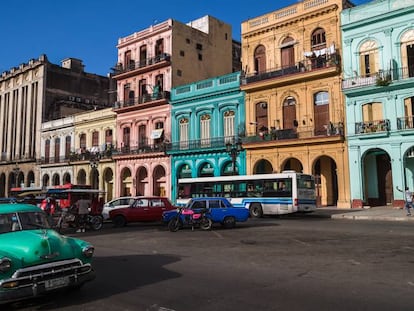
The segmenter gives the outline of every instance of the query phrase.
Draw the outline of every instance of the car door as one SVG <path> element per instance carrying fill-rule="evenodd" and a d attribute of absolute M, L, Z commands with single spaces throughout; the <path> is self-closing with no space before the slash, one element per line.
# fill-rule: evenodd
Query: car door
<path fill-rule="evenodd" d="M 148 199 L 143 198 L 139 198 L 137 199 L 136 199 L 131 208 L 129 208 L 128 218 L 130 222 L 136 222 L 147 221 L 149 212 Z"/>
<path fill-rule="evenodd" d="M 149 200 L 149 205 L 148 220 L 151 221 L 161 221 L 162 217 L 162 213 L 167 210 L 166 209 L 165 203 L 162 199 L 158 198 L 153 198 Z"/>
<path fill-rule="evenodd" d="M 221 222 L 227 215 L 228 214 L 228 210 L 221 200 L 215 199 L 208 201 L 209 205 L 207 206 L 209 207 L 213 217 L 213 221 L 217 222 Z"/>

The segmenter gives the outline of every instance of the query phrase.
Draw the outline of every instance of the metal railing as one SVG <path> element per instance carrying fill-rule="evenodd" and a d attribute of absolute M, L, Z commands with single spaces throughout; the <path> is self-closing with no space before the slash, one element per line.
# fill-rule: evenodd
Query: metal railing
<path fill-rule="evenodd" d="M 118 101 L 113 104 L 113 109 L 117 109 L 139 105 L 159 100 L 164 100 L 162 99 L 169 100 L 170 98 L 170 92 L 168 91 L 160 91 L 162 92 L 150 93 L 146 94 L 142 96 L 131 98 L 125 101 Z"/>
<path fill-rule="evenodd" d="M 391 127 L 390 126 L 390 121 L 387 119 L 384 119 L 380 120 L 375 120 L 371 121 L 359 122 L 355 123 L 355 134 L 373 133 L 378 132 L 386 132 L 390 131 Z"/>
<path fill-rule="evenodd" d="M 131 71 L 149 66 L 165 61 L 168 62 L 170 61 L 170 55 L 166 53 L 161 53 L 163 54 L 157 55 L 157 56 L 138 61 L 130 60 L 129 64 L 123 65 L 125 64 L 120 63 L 116 64 L 112 69 L 113 70 L 113 74 L 116 75 Z"/>
<path fill-rule="evenodd" d="M 277 78 L 279 77 L 281 78 L 287 75 L 300 74 L 308 72 L 319 71 L 324 68 L 333 67 L 338 68 L 340 65 L 339 58 L 337 54 L 329 54 L 313 59 L 307 59 L 296 63 L 290 66 L 279 67 L 268 69 L 264 71 L 257 73 L 246 74 L 241 77 L 241 84 L 244 85 L 255 82 L 264 80 Z"/>

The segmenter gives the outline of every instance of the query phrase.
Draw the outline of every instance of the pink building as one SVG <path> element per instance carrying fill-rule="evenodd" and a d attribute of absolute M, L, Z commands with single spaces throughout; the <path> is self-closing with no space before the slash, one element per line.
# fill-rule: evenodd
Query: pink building
<path fill-rule="evenodd" d="M 113 108 L 117 115 L 117 151 L 113 157 L 116 162 L 116 196 L 129 195 L 153 195 L 170 197 L 172 185 L 171 186 L 170 160 L 165 151 L 165 145 L 170 142 L 171 134 L 169 92 L 173 87 L 233 72 L 233 58 L 232 53 L 233 43 L 231 26 L 208 15 L 187 24 L 184 24 L 171 19 L 120 39 L 118 43 L 118 62 L 114 68 L 113 78 L 117 81 L 118 99 Z"/>

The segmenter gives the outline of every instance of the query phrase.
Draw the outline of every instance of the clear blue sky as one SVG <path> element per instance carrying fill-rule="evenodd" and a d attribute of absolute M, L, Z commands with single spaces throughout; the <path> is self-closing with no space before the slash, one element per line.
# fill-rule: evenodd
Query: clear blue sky
<path fill-rule="evenodd" d="M 118 38 L 123 37 L 146 28 L 152 24 L 162 22 L 170 18 L 186 23 L 206 15 L 210 15 L 232 25 L 233 31 L 233 38 L 240 41 L 240 30 L 242 22 L 287 6 L 300 1 L 294 0 L 281 0 L 277 1 L 265 0 L 248 1 L 244 0 L 162 0 L 155 1 L 141 0 L 125 0 L 121 1 L 105 0 L 16 0 L 2 2 L 1 7 L 0 29 L 2 29 L 0 55 L 0 73 L 27 62 L 32 58 L 37 59 L 41 54 L 45 54 L 52 63 L 58 64 L 67 57 L 79 58 L 84 62 L 86 72 L 106 75 L 117 61 L 117 51 L 116 47 Z M 356 5 L 368 2 L 368 0 L 353 0 Z"/>

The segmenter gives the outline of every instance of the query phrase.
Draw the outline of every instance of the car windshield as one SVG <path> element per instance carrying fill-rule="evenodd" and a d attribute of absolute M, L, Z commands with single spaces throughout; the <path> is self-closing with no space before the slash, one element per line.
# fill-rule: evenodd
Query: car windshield
<path fill-rule="evenodd" d="M 23 212 L 21 213 L 14 213 L 0 214 L 0 233 L 6 233 L 16 231 L 24 230 L 43 229 L 50 228 L 46 215 L 42 212 Z"/>

